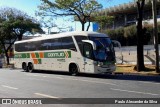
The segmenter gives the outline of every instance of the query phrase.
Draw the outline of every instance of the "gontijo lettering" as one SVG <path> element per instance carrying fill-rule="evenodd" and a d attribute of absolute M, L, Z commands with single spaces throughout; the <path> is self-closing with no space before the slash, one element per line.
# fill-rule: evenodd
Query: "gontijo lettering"
<path fill-rule="evenodd" d="M 64 57 L 64 53 L 48 53 L 48 57 L 52 57 L 50 58 L 55 57 Z"/>
<path fill-rule="evenodd" d="M 71 58 L 71 51 L 60 51 L 58 52 L 48 52 L 44 53 L 44 57 L 47 58 Z"/>

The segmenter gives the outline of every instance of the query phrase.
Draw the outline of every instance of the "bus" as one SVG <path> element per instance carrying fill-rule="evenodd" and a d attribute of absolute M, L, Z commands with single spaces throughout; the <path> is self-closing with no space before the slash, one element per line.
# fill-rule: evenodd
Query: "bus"
<path fill-rule="evenodd" d="M 14 56 L 15 68 L 21 68 L 26 72 L 33 72 L 31 71 L 36 70 L 61 71 L 65 72 L 64 71 L 68 72 L 73 75 L 75 75 L 79 73 L 97 73 L 95 74 L 104 73 L 112 73 L 116 68 L 115 64 L 116 62 L 115 53 L 113 45 L 111 39 L 105 34 L 100 33 L 96 32 L 78 31 L 72 31 L 74 32 L 69 32 L 56 34 L 48 35 L 27 40 L 19 41 L 15 42 L 14 47 Z"/>

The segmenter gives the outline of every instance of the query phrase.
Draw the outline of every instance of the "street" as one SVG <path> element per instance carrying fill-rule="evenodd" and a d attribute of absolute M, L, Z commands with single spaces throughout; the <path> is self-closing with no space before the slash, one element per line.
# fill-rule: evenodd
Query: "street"
<path fill-rule="evenodd" d="M 160 83 L 152 80 L 148 81 L 144 79 L 140 79 L 137 77 L 133 78 L 123 77 L 123 75 L 115 76 L 106 75 L 106 76 L 86 74 L 81 74 L 78 76 L 71 76 L 67 73 L 49 72 L 41 71 L 30 73 L 26 72 L 22 72 L 22 70 L 12 69 L 0 69 L 0 98 L 53 98 L 57 99 L 62 98 L 159 98 L 160 94 Z"/>

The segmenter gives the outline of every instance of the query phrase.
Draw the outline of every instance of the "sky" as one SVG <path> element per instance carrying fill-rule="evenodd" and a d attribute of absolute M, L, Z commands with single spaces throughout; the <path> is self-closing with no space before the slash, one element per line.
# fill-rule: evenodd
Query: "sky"
<path fill-rule="evenodd" d="M 11 7 L 16 8 L 20 10 L 25 12 L 32 17 L 35 17 L 36 19 L 35 12 L 35 11 L 39 11 L 38 10 L 37 6 L 41 4 L 41 1 L 39 0 L 0 0 L 0 8 L 3 7 Z M 120 4 L 127 3 L 135 0 L 99 0 L 99 2 L 103 5 L 103 9 L 106 8 L 112 7 Z M 80 23 L 76 22 L 73 23 L 73 22 L 67 22 L 67 26 L 68 24 L 69 23 L 71 24 L 69 25 L 73 27 L 71 28 L 78 30 L 80 26 Z M 59 19 L 56 21 L 54 22 L 58 22 L 56 23 L 62 26 L 66 26 L 64 24 L 64 20 L 67 21 L 64 18 L 63 19 Z"/>
<path fill-rule="evenodd" d="M 37 6 L 41 4 L 40 0 L 0 0 L 0 7 L 13 7 L 23 11 L 27 13 L 29 14 L 27 15 L 35 16 L 35 11 L 38 10 Z"/>

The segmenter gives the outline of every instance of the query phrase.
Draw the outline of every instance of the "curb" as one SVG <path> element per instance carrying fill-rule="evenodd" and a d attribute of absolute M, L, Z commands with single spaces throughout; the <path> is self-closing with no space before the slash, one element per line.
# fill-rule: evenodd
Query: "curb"
<path fill-rule="evenodd" d="M 123 77 L 122 75 L 115 75 L 111 78 L 113 79 L 122 80 L 128 80 L 141 81 L 154 82 L 158 82 L 159 84 L 160 80 L 160 76 L 158 75 L 141 75 L 137 74 L 139 75 L 132 73 L 124 73 Z"/>
<path fill-rule="evenodd" d="M 149 72 L 143 73 L 145 72 L 140 73 L 142 72 L 134 72 L 136 73 L 128 72 L 115 72 L 115 74 L 120 75 L 133 75 L 146 76 L 160 76 L 160 73 L 150 74 Z"/>

